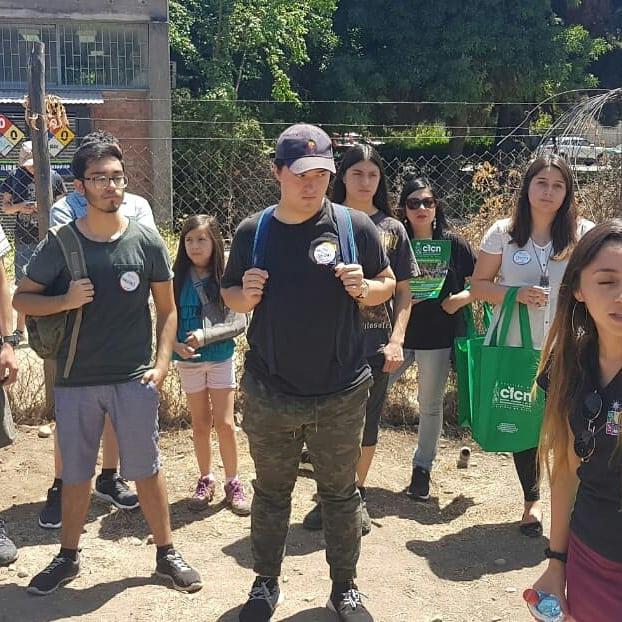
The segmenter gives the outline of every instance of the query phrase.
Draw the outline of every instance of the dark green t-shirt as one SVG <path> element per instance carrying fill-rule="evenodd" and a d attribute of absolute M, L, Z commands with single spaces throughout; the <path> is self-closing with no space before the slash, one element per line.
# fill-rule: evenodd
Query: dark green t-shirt
<path fill-rule="evenodd" d="M 152 355 L 152 324 L 148 302 L 151 283 L 172 280 L 171 264 L 165 244 L 158 233 L 130 219 L 127 230 L 114 242 L 95 242 L 84 237 L 72 222 L 70 226 L 77 232 L 84 250 L 88 275 L 94 286 L 94 300 L 83 307 L 83 316 L 78 339 L 75 361 L 68 379 L 56 378 L 59 386 L 83 386 L 122 383 L 138 378 L 150 367 Z M 67 292 L 70 276 L 61 249 L 55 237 L 48 235 L 38 246 L 25 270 L 27 277 L 46 287 L 46 295 L 59 295 Z M 64 367 L 75 314 L 71 311 L 65 338 L 58 358 L 59 370 Z"/>

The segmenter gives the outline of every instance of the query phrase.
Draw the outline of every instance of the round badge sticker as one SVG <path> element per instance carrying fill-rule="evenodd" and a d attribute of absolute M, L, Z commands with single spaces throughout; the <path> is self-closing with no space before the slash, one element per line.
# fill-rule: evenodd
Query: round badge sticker
<path fill-rule="evenodd" d="M 517 250 L 513 256 L 513 262 L 518 265 L 524 265 L 528 264 L 531 260 L 531 256 L 527 251 L 523 250 Z"/>
<path fill-rule="evenodd" d="M 321 265 L 326 265 L 330 264 L 335 261 L 336 255 L 336 245 L 328 242 L 324 242 L 317 246 L 314 251 L 314 257 L 317 263 Z"/>
<path fill-rule="evenodd" d="M 129 271 L 122 274 L 120 278 L 120 285 L 123 290 L 127 292 L 131 292 L 136 290 L 140 283 L 140 278 L 137 272 L 133 271 Z"/>

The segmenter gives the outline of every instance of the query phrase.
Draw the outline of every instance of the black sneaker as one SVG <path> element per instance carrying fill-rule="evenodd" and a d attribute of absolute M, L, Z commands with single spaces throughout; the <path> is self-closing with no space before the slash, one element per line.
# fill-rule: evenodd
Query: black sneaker
<path fill-rule="evenodd" d="M 18 556 L 17 548 L 10 538 L 8 537 L 5 526 L 5 521 L 0 518 L 0 566 L 5 566 L 14 562 Z"/>
<path fill-rule="evenodd" d="M 406 494 L 410 497 L 416 500 L 427 501 L 430 496 L 429 492 L 430 488 L 430 472 L 422 467 L 417 466 L 413 469 L 411 481 Z"/>
<path fill-rule="evenodd" d="M 249 594 L 249 598 L 239 613 L 239 622 L 269 622 L 277 606 L 283 602 L 283 595 L 280 590 L 277 578 L 262 577 L 258 576 L 255 580 Z"/>
<path fill-rule="evenodd" d="M 139 502 L 137 494 L 132 492 L 127 484 L 119 474 L 115 473 L 111 478 L 103 478 L 101 474 L 97 476 L 94 494 L 97 498 L 105 502 L 113 505 L 117 508 L 123 510 L 132 510 L 139 507 Z"/>
<path fill-rule="evenodd" d="M 62 518 L 61 499 L 62 487 L 53 487 L 48 489 L 46 502 L 39 515 L 38 522 L 39 526 L 46 529 L 59 529 L 62 525 Z"/>
<path fill-rule="evenodd" d="M 340 621 L 347 622 L 373 622 L 372 616 L 362 603 L 360 593 L 354 582 L 351 580 L 344 583 L 333 583 L 331 594 L 327 604 L 327 608 L 335 613 Z"/>
<path fill-rule="evenodd" d="M 199 573 L 190 566 L 177 551 L 171 550 L 164 556 L 157 560 L 156 571 L 156 575 L 170 580 L 176 590 L 192 593 L 200 590 L 203 586 Z"/>
<path fill-rule="evenodd" d="M 305 516 L 302 523 L 304 528 L 306 529 L 315 531 L 322 530 L 323 526 L 322 520 L 321 503 L 317 503 L 313 509 Z"/>
<path fill-rule="evenodd" d="M 307 450 L 302 450 L 299 466 L 299 469 L 310 472 L 314 472 L 314 468 L 310 452 Z"/>
<path fill-rule="evenodd" d="M 63 585 L 78 577 L 80 572 L 79 556 L 75 561 L 67 557 L 62 557 L 58 554 L 52 561 L 43 571 L 33 577 L 29 584 L 27 589 L 28 593 L 36 595 L 46 595 L 51 593 Z"/>
<path fill-rule="evenodd" d="M 371 531 L 372 525 L 370 516 L 368 512 L 365 500 L 361 500 L 361 517 L 362 535 L 368 535 Z"/>

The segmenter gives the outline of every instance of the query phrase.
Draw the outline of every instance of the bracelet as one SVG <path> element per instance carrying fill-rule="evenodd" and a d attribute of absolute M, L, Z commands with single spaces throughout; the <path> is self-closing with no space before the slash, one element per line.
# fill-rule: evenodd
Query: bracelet
<path fill-rule="evenodd" d="M 554 551 L 547 547 L 544 551 L 545 558 L 550 559 L 554 559 L 559 561 L 565 564 L 567 561 L 567 553 L 563 552 Z"/>

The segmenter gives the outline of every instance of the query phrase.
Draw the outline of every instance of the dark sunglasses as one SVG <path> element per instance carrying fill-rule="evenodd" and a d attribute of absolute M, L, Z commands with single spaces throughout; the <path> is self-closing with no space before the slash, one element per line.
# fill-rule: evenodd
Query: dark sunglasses
<path fill-rule="evenodd" d="M 587 422 L 587 428 L 575 437 L 574 448 L 576 454 L 580 457 L 582 462 L 588 462 L 595 451 L 596 441 L 596 436 L 604 426 L 596 429 L 596 422 L 602 410 L 603 403 L 600 395 L 596 392 L 592 392 L 585 397 L 583 404 L 583 414 Z"/>
<path fill-rule="evenodd" d="M 420 205 L 427 209 L 432 209 L 435 205 L 435 199 L 430 197 L 421 199 L 415 198 L 407 198 L 405 204 L 407 209 L 414 210 L 419 209 Z"/>

